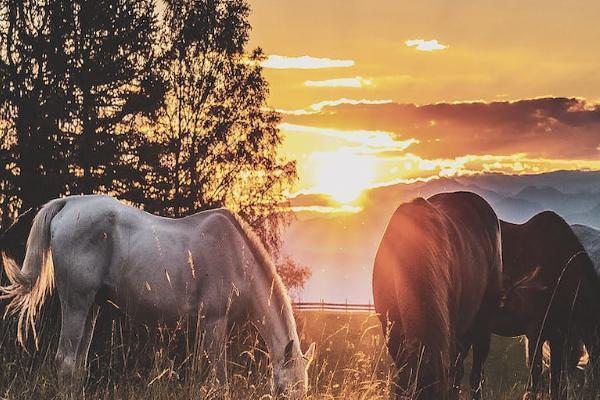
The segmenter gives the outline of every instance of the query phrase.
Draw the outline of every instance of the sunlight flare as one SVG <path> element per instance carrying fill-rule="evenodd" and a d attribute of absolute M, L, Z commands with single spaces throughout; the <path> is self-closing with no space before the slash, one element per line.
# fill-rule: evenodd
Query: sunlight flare
<path fill-rule="evenodd" d="M 316 169 L 317 173 L 318 185 L 317 191 L 324 193 L 330 196 L 336 201 L 342 204 L 349 204 L 357 200 L 363 190 L 370 186 L 375 178 L 374 158 L 366 155 L 358 155 L 348 149 L 343 149 L 333 152 L 317 152 L 313 156 L 317 165 Z"/>

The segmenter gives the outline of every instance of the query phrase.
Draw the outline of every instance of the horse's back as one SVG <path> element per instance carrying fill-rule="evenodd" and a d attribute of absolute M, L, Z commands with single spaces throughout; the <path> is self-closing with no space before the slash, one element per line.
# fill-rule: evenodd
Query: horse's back
<path fill-rule="evenodd" d="M 539 266 L 543 266 L 541 273 L 547 276 L 550 281 L 555 281 L 562 272 L 566 264 L 573 255 L 584 249 L 582 245 L 574 232 L 565 220 L 553 211 L 544 211 L 535 215 L 523 224 L 517 224 L 501 221 L 501 227 L 503 242 L 503 255 L 505 262 L 505 268 L 508 274 L 514 277 L 525 274 Z"/>
<path fill-rule="evenodd" d="M 156 216 L 126 205 L 115 199 L 107 196 L 80 196 L 69 198 L 65 206 L 52 222 L 52 249 L 57 277 L 57 286 L 81 285 L 81 290 L 102 291 L 103 296 L 127 308 L 129 314 L 146 316 L 150 319 L 176 319 L 180 316 L 195 313 L 201 305 L 206 312 L 221 313 L 228 302 L 222 297 L 231 295 L 232 282 L 237 282 L 242 274 L 244 239 L 229 212 L 221 209 L 204 211 L 184 218 L 174 219 Z"/>
<path fill-rule="evenodd" d="M 499 230 L 499 224 L 497 216 L 493 209 L 487 201 L 477 194 L 470 192 L 452 192 L 450 193 L 442 193 L 431 196 L 428 201 L 440 208 L 452 219 L 455 224 L 460 225 L 461 233 L 471 235 L 485 234 L 487 239 L 491 241 L 496 241 Z"/>

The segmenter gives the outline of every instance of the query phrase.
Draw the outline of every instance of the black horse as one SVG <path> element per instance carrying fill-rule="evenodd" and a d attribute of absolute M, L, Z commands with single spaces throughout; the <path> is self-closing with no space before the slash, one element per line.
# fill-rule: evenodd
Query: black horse
<path fill-rule="evenodd" d="M 486 201 L 474 193 L 457 192 L 434 195 L 426 200 L 419 198 L 398 207 L 388 224 L 376 256 L 373 275 L 374 303 L 388 341 L 388 349 L 398 369 L 396 395 L 422 399 L 446 399 L 458 395 L 458 386 L 462 377 L 462 361 L 466 349 L 474 342 L 478 344 L 474 358 L 482 363 L 487 356 L 491 332 L 491 317 L 499 305 L 501 294 L 501 246 L 499 222 L 495 213 Z M 471 380 L 475 398 L 480 395 L 480 375 L 472 375 Z"/>
<path fill-rule="evenodd" d="M 551 379 L 550 388 L 552 400 L 566 397 L 560 385 L 561 373 L 565 367 L 573 368 L 579 360 L 581 338 L 587 347 L 592 363 L 598 357 L 597 332 L 600 313 L 600 286 L 591 261 L 575 234 L 566 222 L 554 212 L 546 211 L 536 215 L 522 225 L 501 221 L 504 272 L 503 276 L 505 291 L 502 305 L 493 322 L 493 333 L 508 337 L 526 335 L 527 341 L 527 357 L 530 370 L 529 389 L 524 398 L 536 398 L 542 369 L 542 346 L 548 340 L 551 353 L 550 371 Z M 483 367 L 483 362 L 472 365 L 476 371 Z M 479 351 L 475 342 L 474 352 Z"/>

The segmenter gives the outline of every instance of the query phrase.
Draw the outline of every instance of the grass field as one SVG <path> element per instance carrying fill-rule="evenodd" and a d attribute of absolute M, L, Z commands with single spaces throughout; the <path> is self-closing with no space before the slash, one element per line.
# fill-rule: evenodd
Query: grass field
<path fill-rule="evenodd" d="M 314 341 L 320 345 L 315 367 L 311 375 L 314 395 L 319 399 L 324 398 L 364 399 L 377 398 L 386 398 L 389 392 L 393 371 L 392 362 L 387 353 L 382 335 L 381 325 L 374 314 L 362 313 L 305 312 L 299 319 L 300 331 L 306 344 Z M 524 344 L 518 339 L 494 337 L 490 356 L 486 365 L 485 399 L 511 399 L 520 398 L 524 390 L 527 372 L 524 355 Z M 468 388 L 467 378 L 470 367 L 470 359 L 466 361 L 464 389 Z"/>
<path fill-rule="evenodd" d="M 317 356 L 310 372 L 310 400 L 333 399 L 355 400 L 388 398 L 393 375 L 393 368 L 382 338 L 380 324 L 376 317 L 368 313 L 303 311 L 297 317 L 303 350 L 313 341 L 317 343 Z M 88 381 L 86 398 L 95 399 L 210 399 L 219 397 L 219 390 L 206 379 L 203 366 L 192 357 L 182 359 L 176 342 L 166 337 L 166 347 L 154 346 L 131 350 L 113 338 L 112 349 L 99 358 L 92 357 L 92 371 Z M 27 355 L 17 350 L 12 342 L 11 326 L 4 324 L 1 329 L 0 354 L 2 368 L 0 372 L 0 399 L 46 399 L 57 398 L 57 391 L 52 363 L 54 346 L 45 347 L 39 355 Z M 527 374 L 524 358 L 524 345 L 521 340 L 495 337 L 486 367 L 484 399 L 521 399 Z M 231 392 L 234 399 L 269 399 L 269 376 L 268 361 L 261 349 L 262 345 L 255 335 L 244 332 L 230 349 L 230 373 L 232 384 Z M 590 399 L 595 398 L 579 394 L 569 399 Z M 471 363 L 467 361 L 465 377 L 468 377 Z M 42 334 L 49 335 L 48 328 Z M 139 359 L 145 359 L 144 367 Z"/>

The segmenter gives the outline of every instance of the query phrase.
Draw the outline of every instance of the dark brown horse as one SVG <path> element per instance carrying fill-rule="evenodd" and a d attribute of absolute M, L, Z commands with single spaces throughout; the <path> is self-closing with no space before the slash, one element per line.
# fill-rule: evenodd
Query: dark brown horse
<path fill-rule="evenodd" d="M 388 349 L 398 369 L 396 393 L 398 397 L 407 396 L 420 399 L 446 399 L 457 394 L 457 390 L 452 390 L 453 367 L 458 359 L 462 364 L 463 348 L 474 341 L 480 343 L 476 357 L 486 358 L 490 337 L 490 317 L 498 307 L 501 294 L 501 257 L 499 221 L 488 203 L 476 194 L 464 192 L 436 194 L 427 200 L 419 198 L 398 207 L 389 222 L 376 255 L 373 277 L 374 304 L 389 342 Z M 455 378 L 458 383 L 463 374 L 460 368 Z M 481 377 L 473 376 L 472 381 L 479 383 Z M 480 388 L 475 387 L 477 397 Z"/>
<path fill-rule="evenodd" d="M 524 398 L 533 398 L 537 396 L 542 368 L 542 345 L 548 340 L 551 349 L 550 388 L 552 399 L 560 399 L 566 395 L 561 391 L 560 378 L 564 367 L 577 364 L 579 352 L 579 338 L 583 338 L 592 361 L 597 357 L 597 330 L 600 302 L 600 287 L 591 262 L 579 241 L 567 223 L 556 212 L 544 211 L 523 224 L 514 224 L 501 221 L 504 272 L 503 277 L 505 292 L 502 305 L 493 325 L 494 333 L 504 336 L 527 335 L 527 356 L 530 372 L 529 390 Z M 473 363 L 474 370 L 482 368 L 482 363 Z M 478 351 L 476 342 L 473 351 Z"/>

